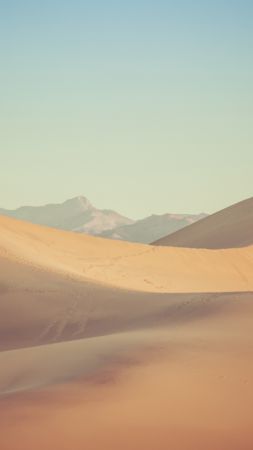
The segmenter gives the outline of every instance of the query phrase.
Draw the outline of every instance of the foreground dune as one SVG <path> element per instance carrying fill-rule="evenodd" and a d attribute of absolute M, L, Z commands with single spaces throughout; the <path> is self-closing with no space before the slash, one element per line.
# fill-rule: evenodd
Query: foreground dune
<path fill-rule="evenodd" d="M 0 433 L 1 447 L 5 450 L 44 450 L 45 446 L 50 450 L 66 450 L 70 448 L 96 450 L 108 449 L 137 450 L 168 450 L 193 450 L 204 448 L 210 450 L 251 450 L 253 443 L 252 423 L 253 381 L 253 364 L 252 360 L 253 340 L 252 324 L 253 298 L 248 296 L 231 307 L 224 313 L 167 329 L 154 329 L 141 333 L 127 333 L 114 339 L 108 337 L 99 343 L 96 338 L 85 347 L 85 341 L 51 345 L 34 349 L 33 357 L 27 355 L 33 350 L 15 350 L 12 359 L 9 351 L 0 364 L 16 364 L 20 371 L 16 377 L 16 384 L 28 371 L 30 379 L 54 374 L 54 385 L 44 387 L 27 384 L 21 392 L 0 398 Z M 75 366 L 79 376 L 67 385 L 64 375 Z M 95 371 L 87 373 L 87 367 L 95 366 L 96 357 L 98 366 Z M 31 366 L 32 360 L 38 373 Z M 63 348 L 56 350 L 57 345 Z"/>
<path fill-rule="evenodd" d="M 164 450 L 170 448 L 174 450 L 249 450 L 253 448 L 252 418 L 253 366 L 252 360 L 253 342 L 253 247 L 219 250 L 211 250 L 156 247 L 99 239 L 42 227 L 1 217 L 0 224 L 0 450 L 68 450 L 72 448 L 94 450 Z"/>
<path fill-rule="evenodd" d="M 137 322 L 136 327 L 124 326 L 124 322 L 118 321 L 122 329 L 116 328 L 111 332 L 107 332 L 103 335 L 96 335 L 92 337 L 66 341 L 67 334 L 64 341 L 36 346 L 33 341 L 33 346 L 2 351 L 0 353 L 0 391 L 2 395 L 41 387 L 81 377 L 92 377 L 112 362 L 131 359 L 135 351 L 140 351 L 169 344 L 173 351 L 173 342 L 174 336 L 183 333 L 191 327 L 198 333 L 199 328 L 204 322 L 210 329 L 218 318 L 233 317 L 232 326 L 232 332 L 237 336 L 244 331 L 243 327 L 244 323 L 252 323 L 251 315 L 253 311 L 252 301 L 253 297 L 252 293 L 239 293 L 235 294 L 222 294 L 214 296 L 189 297 L 185 299 L 176 298 L 177 308 L 173 308 L 174 304 L 159 316 L 151 313 L 152 320 L 146 316 L 143 307 L 143 321 Z M 251 334 L 245 335 L 246 339 L 251 340 Z M 157 311 L 161 308 L 158 304 Z M 216 331 L 211 329 L 210 333 Z M 170 299 L 166 300 L 170 303 Z"/>

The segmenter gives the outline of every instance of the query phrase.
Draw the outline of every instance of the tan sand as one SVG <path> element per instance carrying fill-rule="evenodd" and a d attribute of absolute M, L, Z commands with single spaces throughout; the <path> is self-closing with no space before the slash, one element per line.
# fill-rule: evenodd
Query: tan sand
<path fill-rule="evenodd" d="M 253 245 L 253 197 L 247 199 L 222 210 L 167 236 L 156 241 L 154 245 L 165 246 L 199 248 L 210 248 L 214 249 L 225 248 L 232 248 Z"/>
<path fill-rule="evenodd" d="M 146 292 L 206 292 L 247 291 L 253 288 L 252 270 L 253 266 L 253 246 L 244 248 L 213 251 L 200 249 L 166 248 L 103 239 L 39 226 L 0 216 L 0 259 L 3 289 L 6 285 L 4 274 L 6 262 L 32 266 L 34 273 L 38 268 L 48 272 L 63 274 L 73 278 L 125 289 Z M 22 275 L 22 283 L 25 287 L 24 275 Z M 28 287 L 32 276 L 28 275 Z"/>
<path fill-rule="evenodd" d="M 163 248 L 99 239 L 42 227 L 0 217 L 0 450 L 84 450 L 168 450 L 251 450 L 253 446 L 252 420 L 253 364 L 253 247 L 222 250 Z"/>
<path fill-rule="evenodd" d="M 229 310 L 227 314 L 206 319 L 179 327 L 168 333 L 154 330 L 149 334 L 149 347 L 153 341 L 153 346 L 141 352 L 131 349 L 132 359 L 121 360 L 117 358 L 111 361 L 109 367 L 100 368 L 96 376 L 66 384 L 59 384 L 50 388 L 21 393 L 3 398 L 0 402 L 0 437 L 3 450 L 45 450 L 66 450 L 70 448 L 96 450 L 141 450 L 165 450 L 169 448 L 176 450 L 193 450 L 204 448 L 210 450 L 251 450 L 253 443 L 252 420 L 253 384 L 253 371 L 252 352 L 253 346 L 252 317 L 253 309 L 252 298 Z M 46 359 L 43 364 L 40 370 L 45 370 Z M 48 358 L 47 365 L 51 365 L 52 360 Z M 105 351 L 101 348 L 100 358 Z M 67 369 L 60 364 L 60 369 Z"/>
<path fill-rule="evenodd" d="M 202 311 L 203 298 L 210 299 L 211 292 L 212 303 L 208 302 L 210 309 L 221 308 L 222 302 L 215 302 L 217 294 L 228 292 L 245 292 L 253 290 L 253 247 L 220 251 L 149 247 L 145 245 L 106 240 L 34 225 L 1 216 L 0 221 L 0 350 L 30 346 L 122 331 L 131 328 L 137 329 L 156 324 L 159 319 L 174 320 L 180 315 L 179 320 L 183 320 L 197 301 Z M 187 314 L 181 314 L 182 307 Z"/>

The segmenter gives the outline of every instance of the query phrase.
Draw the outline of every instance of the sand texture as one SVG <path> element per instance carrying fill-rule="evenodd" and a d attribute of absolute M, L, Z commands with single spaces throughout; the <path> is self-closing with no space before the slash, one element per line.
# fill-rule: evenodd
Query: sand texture
<path fill-rule="evenodd" d="M 239 247 L 248 246 L 253 244 L 253 197 L 250 198 L 222 210 L 184 228 L 156 241 L 154 245 L 164 246 L 217 249 Z"/>
<path fill-rule="evenodd" d="M 52 229 L 0 216 L 0 450 L 120 450 L 253 450 L 253 247 L 239 245 L 218 249 L 186 248 L 152 246 L 109 240 Z"/>

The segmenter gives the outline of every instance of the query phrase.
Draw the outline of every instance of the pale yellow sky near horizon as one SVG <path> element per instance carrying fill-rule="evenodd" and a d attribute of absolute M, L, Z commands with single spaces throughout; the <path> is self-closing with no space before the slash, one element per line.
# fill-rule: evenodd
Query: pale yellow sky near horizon
<path fill-rule="evenodd" d="M 91 5 L 75 0 L 71 4 L 64 0 L 35 5 L 25 0 L 21 6 L 16 0 L 11 7 L 5 4 L 0 21 L 0 49 L 2 54 L 0 125 L 1 130 L 0 207 L 13 208 L 26 204 L 36 205 L 62 201 L 78 195 L 85 195 L 97 207 L 115 209 L 125 215 L 135 218 L 167 212 L 184 213 L 212 212 L 253 195 L 252 182 L 253 152 L 253 94 L 252 87 L 253 65 L 252 51 L 253 37 L 253 5 L 244 0 L 239 4 L 232 2 L 192 2 L 181 0 L 176 4 L 160 0 L 156 3 L 140 1 L 119 5 L 110 0 L 106 6 L 97 0 Z"/>

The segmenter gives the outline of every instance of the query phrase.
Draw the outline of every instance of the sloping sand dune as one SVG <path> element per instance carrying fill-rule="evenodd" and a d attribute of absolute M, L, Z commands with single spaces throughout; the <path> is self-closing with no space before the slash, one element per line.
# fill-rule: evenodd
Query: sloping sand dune
<path fill-rule="evenodd" d="M 99 326 L 103 327 L 103 322 L 93 330 L 93 336 L 80 339 L 72 336 L 73 340 L 67 341 L 68 335 L 66 330 L 55 344 L 51 337 L 46 337 L 49 343 L 37 346 L 32 339 L 29 347 L 0 351 L 0 394 L 9 393 L 33 388 L 81 377 L 88 377 L 96 375 L 113 361 L 122 362 L 131 358 L 136 351 L 139 360 L 139 352 L 148 349 L 148 353 L 153 347 L 166 345 L 174 352 L 175 335 L 178 341 L 190 328 L 198 334 L 199 328 L 204 322 L 208 328 L 219 318 L 238 318 L 238 330 L 234 330 L 235 337 L 242 332 L 240 318 L 246 319 L 249 315 L 249 323 L 253 322 L 250 316 L 253 312 L 253 295 L 250 293 L 224 294 L 179 295 L 175 297 L 166 297 L 167 307 L 156 305 L 156 298 L 152 299 L 154 304 L 153 311 L 145 312 L 145 307 L 142 308 L 142 319 L 137 309 L 137 319 L 128 316 L 124 320 L 120 314 L 114 320 L 119 322 L 102 334 Z M 207 334 L 213 335 L 214 330 L 210 330 Z M 186 338 L 184 345 L 188 346 Z M 111 319 L 107 318 L 110 324 Z M 221 330 L 217 330 L 219 335 Z"/>
<path fill-rule="evenodd" d="M 37 271 L 65 275 L 68 279 L 72 279 L 136 291 L 149 292 L 205 292 L 248 291 L 253 288 L 252 272 L 253 264 L 253 246 L 240 249 L 229 249 L 222 251 L 197 250 L 176 248 L 162 248 L 146 245 L 106 240 L 38 226 L 0 216 L 0 265 L 2 276 L 1 284 L 3 289 L 7 289 L 7 284 L 15 286 L 16 280 L 24 286 L 30 287 L 32 282 L 38 287 L 38 282 L 32 280 L 32 271 L 36 275 Z M 26 266 L 31 268 L 31 272 L 19 275 L 19 268 Z M 16 264 L 16 268 L 11 269 L 11 264 Z M 9 276 L 3 273 L 9 269 Z M 14 272 L 14 277 L 10 277 L 10 272 Z"/>
<path fill-rule="evenodd" d="M 106 240 L 42 227 L 3 217 L 0 220 L 0 287 L 1 291 L 0 316 L 0 349 L 7 349 L 48 343 L 93 336 L 143 327 L 162 320 L 174 320 L 178 308 L 200 300 L 224 292 L 247 292 L 253 290 L 253 247 L 221 251 L 162 248 Z"/>
<path fill-rule="evenodd" d="M 251 450 L 253 442 L 252 423 L 253 381 L 253 364 L 252 360 L 253 344 L 253 295 L 244 293 L 235 297 L 230 293 L 227 308 L 213 315 L 207 314 L 195 320 L 166 327 L 161 327 L 72 342 L 67 342 L 0 353 L 1 378 L 0 385 L 2 392 L 0 399 L 0 436 L 1 448 L 5 450 L 45 450 L 66 450 L 70 448 L 96 450 L 108 449 L 139 450 L 168 450 L 195 450 L 201 448 L 212 450 Z"/>
<path fill-rule="evenodd" d="M 179 247 L 198 248 L 209 248 L 216 249 L 248 246 L 253 244 L 253 197 L 229 207 L 207 217 L 185 228 L 154 242 L 154 245 Z"/>
<path fill-rule="evenodd" d="M 174 450 L 251 450 L 253 446 L 252 420 L 253 364 L 253 247 L 211 250 L 157 247 L 100 239 L 42 227 L 2 217 L 0 222 L 0 450 L 56 450 L 103 450 L 166 450 L 170 448 Z"/>

